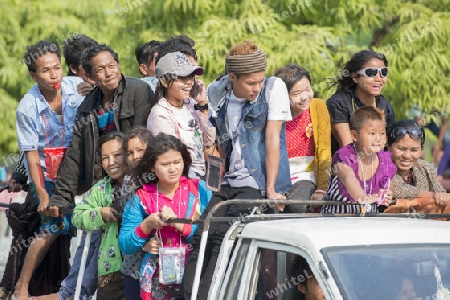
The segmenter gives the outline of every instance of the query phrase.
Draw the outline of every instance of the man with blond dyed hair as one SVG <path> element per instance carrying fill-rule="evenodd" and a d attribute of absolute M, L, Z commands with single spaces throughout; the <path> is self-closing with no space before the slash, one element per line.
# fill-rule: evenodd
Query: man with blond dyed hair
<path fill-rule="evenodd" d="M 245 41 L 232 47 L 225 60 L 227 74 L 209 86 L 207 90 L 208 103 L 211 115 L 210 120 L 217 129 L 217 135 L 222 151 L 222 155 L 225 160 L 225 172 L 220 192 L 214 193 L 210 202 L 203 215 L 206 216 L 210 209 L 219 202 L 231 199 L 259 199 L 263 197 L 280 200 L 286 199 L 283 194 L 291 188 L 286 142 L 285 122 L 291 120 L 290 103 L 287 89 L 285 83 L 281 79 L 274 77 L 266 78 L 265 73 L 267 62 L 264 52 L 255 44 L 249 41 Z M 200 299 L 206 299 L 211 282 L 223 237 L 229 227 L 229 223 L 217 224 L 213 223 L 211 227 L 206 250 L 202 279 L 198 294 Z M 192 241 L 193 249 L 189 257 L 184 276 L 184 297 L 190 300 L 202 230 L 201 225 Z M 224 216 L 238 218 L 243 215 L 249 215 L 250 205 L 233 205 L 219 210 L 215 216 Z M 265 206 L 263 210 L 267 213 L 273 210 Z"/>

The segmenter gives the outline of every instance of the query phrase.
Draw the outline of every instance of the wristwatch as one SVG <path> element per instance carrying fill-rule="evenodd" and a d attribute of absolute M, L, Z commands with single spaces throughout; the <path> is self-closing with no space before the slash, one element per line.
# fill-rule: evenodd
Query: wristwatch
<path fill-rule="evenodd" d="M 196 104 L 194 105 L 194 109 L 197 110 L 203 111 L 208 109 L 208 103 L 207 103 L 203 105 Z"/>

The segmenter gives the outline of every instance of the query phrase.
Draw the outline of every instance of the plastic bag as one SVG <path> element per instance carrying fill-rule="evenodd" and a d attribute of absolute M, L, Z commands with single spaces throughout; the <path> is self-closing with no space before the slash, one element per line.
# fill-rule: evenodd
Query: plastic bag
<path fill-rule="evenodd" d="M 208 155 L 207 163 L 206 182 L 207 188 L 215 192 L 219 192 L 220 190 L 221 183 L 224 170 L 225 166 L 225 160 L 219 157 L 211 155 Z"/>
<path fill-rule="evenodd" d="M 46 169 L 47 176 L 49 179 L 56 180 L 58 174 L 61 167 L 61 164 L 67 150 L 67 147 L 52 147 L 48 148 L 44 148 L 44 152 Z"/>
<path fill-rule="evenodd" d="M 159 264 L 160 268 L 159 273 L 159 282 L 164 285 L 177 284 L 181 284 L 182 279 L 184 274 L 185 258 L 186 250 L 184 247 L 161 247 L 159 250 Z"/>

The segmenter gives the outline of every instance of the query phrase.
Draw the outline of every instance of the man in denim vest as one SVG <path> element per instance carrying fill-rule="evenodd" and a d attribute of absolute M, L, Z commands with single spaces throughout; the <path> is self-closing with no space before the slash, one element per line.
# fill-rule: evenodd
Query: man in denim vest
<path fill-rule="evenodd" d="M 221 185 L 220 192 L 215 193 L 203 215 L 204 217 L 212 207 L 221 201 L 233 199 L 259 199 L 263 197 L 280 200 L 286 199 L 282 193 L 287 192 L 291 187 L 285 135 L 285 122 L 291 120 L 289 97 L 287 89 L 283 81 L 277 77 L 265 78 L 265 71 L 267 64 L 265 55 L 256 45 L 249 41 L 245 41 L 232 47 L 229 54 L 226 58 L 226 70 L 228 74 L 208 87 L 207 93 L 212 122 L 216 127 L 222 155 L 225 159 L 225 174 Z M 198 294 L 200 299 L 206 299 L 223 237 L 229 227 L 229 223 L 213 223 L 210 228 L 210 234 L 205 254 L 204 269 Z M 192 283 L 195 273 L 196 262 L 199 252 L 200 236 L 203 229 L 200 225 L 192 242 L 193 250 L 190 254 L 184 277 L 184 295 L 186 299 L 191 297 Z M 239 217 L 250 214 L 251 207 L 247 205 L 233 205 L 219 210 L 215 216 Z M 266 205 L 264 207 L 265 212 L 269 212 Z"/>

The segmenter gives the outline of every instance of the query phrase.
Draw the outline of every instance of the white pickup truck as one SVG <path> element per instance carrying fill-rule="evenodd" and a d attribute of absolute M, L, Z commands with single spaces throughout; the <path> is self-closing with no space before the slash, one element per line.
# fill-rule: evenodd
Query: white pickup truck
<path fill-rule="evenodd" d="M 295 218 L 265 221 L 236 222 L 230 228 L 224 240 L 209 293 L 208 299 L 228 299 L 232 300 L 261 299 L 275 299 L 279 300 L 304 299 L 299 295 L 295 280 L 291 275 L 292 258 L 297 255 L 306 259 L 323 292 L 324 299 L 338 299 L 359 300 L 382 299 L 413 300 L 450 299 L 450 222 L 423 219 L 417 214 L 400 217 L 331 217 Z M 194 281 L 194 292 L 197 285 Z"/>

